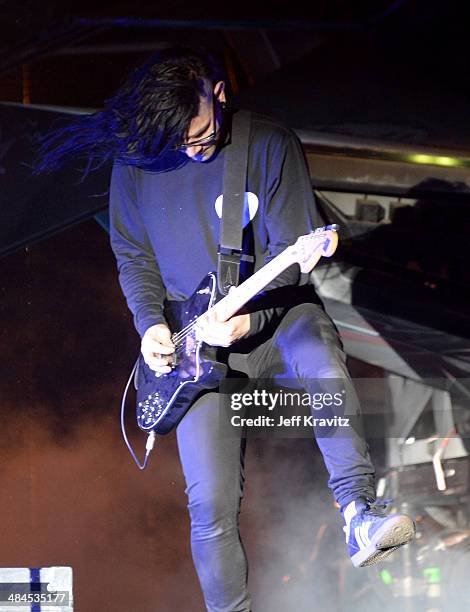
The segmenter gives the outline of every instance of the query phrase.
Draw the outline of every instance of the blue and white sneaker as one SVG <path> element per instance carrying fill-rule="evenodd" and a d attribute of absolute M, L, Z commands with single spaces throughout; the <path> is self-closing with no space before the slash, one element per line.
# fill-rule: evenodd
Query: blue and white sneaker
<path fill-rule="evenodd" d="M 387 502 L 373 502 L 360 499 L 352 502 L 345 508 L 343 515 L 346 522 L 344 530 L 351 560 L 355 567 L 370 566 L 385 558 L 398 548 L 412 540 L 415 534 L 415 526 L 413 520 L 405 514 L 386 514 Z"/>

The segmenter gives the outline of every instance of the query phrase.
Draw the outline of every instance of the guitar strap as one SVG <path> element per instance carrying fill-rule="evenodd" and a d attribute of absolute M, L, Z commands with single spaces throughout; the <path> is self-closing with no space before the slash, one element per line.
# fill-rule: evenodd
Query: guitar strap
<path fill-rule="evenodd" d="M 243 220 L 247 171 L 249 139 L 251 120 L 251 113 L 247 111 L 237 111 L 232 117 L 231 145 L 227 147 L 224 163 L 223 192 L 223 202 L 220 226 L 220 235 L 218 251 L 218 263 L 217 276 L 219 292 L 223 295 L 227 294 L 231 286 L 239 285 L 240 260 L 247 258 L 242 254 L 243 226 Z"/>

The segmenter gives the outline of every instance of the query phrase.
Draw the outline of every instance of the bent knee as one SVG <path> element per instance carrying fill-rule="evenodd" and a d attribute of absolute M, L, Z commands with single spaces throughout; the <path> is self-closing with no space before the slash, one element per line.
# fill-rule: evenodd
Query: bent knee
<path fill-rule="evenodd" d="M 188 497 L 188 509 L 192 520 L 208 522 L 213 522 L 228 517 L 237 516 L 242 496 L 241 488 L 234 483 L 229 487 L 224 485 L 229 479 L 222 483 L 218 478 L 213 482 L 205 482 L 202 480 L 194 486 L 186 490 Z"/>
<path fill-rule="evenodd" d="M 216 537 L 220 536 L 234 528 L 238 528 L 238 517 L 240 505 L 240 497 L 216 495 L 192 501 L 188 505 L 192 530 L 196 532 L 202 537 Z"/>

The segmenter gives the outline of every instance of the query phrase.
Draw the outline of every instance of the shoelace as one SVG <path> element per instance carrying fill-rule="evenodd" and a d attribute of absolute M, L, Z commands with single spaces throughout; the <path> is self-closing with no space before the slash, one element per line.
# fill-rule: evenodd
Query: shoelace
<path fill-rule="evenodd" d="M 362 512 L 362 513 L 366 512 L 373 515 L 378 516 L 382 516 L 386 515 L 386 512 L 389 506 L 393 503 L 393 499 L 389 499 L 377 500 L 366 500 L 367 506 Z"/>

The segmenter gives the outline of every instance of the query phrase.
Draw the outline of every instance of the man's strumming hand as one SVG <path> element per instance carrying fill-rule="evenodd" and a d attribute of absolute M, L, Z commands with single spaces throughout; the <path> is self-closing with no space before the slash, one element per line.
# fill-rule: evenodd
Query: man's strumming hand
<path fill-rule="evenodd" d="M 156 324 L 147 329 L 142 339 L 141 346 L 141 350 L 144 360 L 148 366 L 158 374 L 165 374 L 171 371 L 170 363 L 172 362 L 172 355 L 175 351 L 175 347 L 172 341 L 170 330 L 166 324 Z"/>

